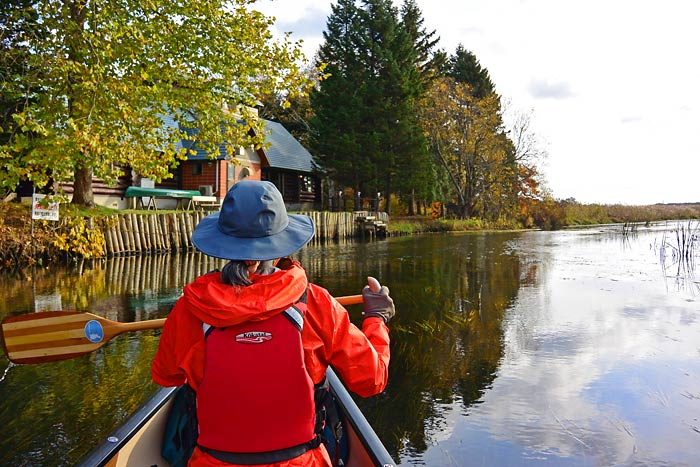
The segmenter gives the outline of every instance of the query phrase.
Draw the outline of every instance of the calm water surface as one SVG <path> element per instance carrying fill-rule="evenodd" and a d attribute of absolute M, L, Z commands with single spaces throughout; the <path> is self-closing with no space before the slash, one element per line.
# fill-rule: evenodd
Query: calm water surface
<path fill-rule="evenodd" d="M 297 256 L 307 268 L 310 278 L 339 296 L 359 293 L 367 275 L 374 275 L 390 287 L 399 312 L 392 324 L 392 357 L 389 386 L 383 395 L 358 402 L 400 466 L 497 466 L 700 465 L 700 285 L 693 275 L 693 265 L 662 263 L 659 249 L 665 230 L 678 224 L 639 229 L 635 235 L 622 236 L 619 225 L 558 232 L 433 235 L 390 239 L 386 241 L 307 247 Z M 58 363 L 15 366 L 0 358 L 0 466 L 72 466 L 157 388 L 150 380 L 150 362 L 157 346 L 158 331 L 124 334 L 90 355 Z M 190 255 L 114 259 L 88 268 L 39 272 L 30 281 L 0 277 L 0 317 L 48 309 L 81 309 L 124 322 L 166 316 L 185 283 L 220 264 L 195 253 Z M 360 324 L 360 308 L 348 307 L 352 320 Z"/>

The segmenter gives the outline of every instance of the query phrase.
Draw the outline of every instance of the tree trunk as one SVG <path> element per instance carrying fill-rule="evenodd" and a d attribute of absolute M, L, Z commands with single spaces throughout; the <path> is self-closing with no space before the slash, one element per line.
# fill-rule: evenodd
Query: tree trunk
<path fill-rule="evenodd" d="M 411 192 L 408 209 L 409 207 L 408 214 L 410 216 L 414 216 L 415 214 L 415 207 L 414 209 L 415 203 L 415 190 L 413 189 L 412 188 Z"/>
<path fill-rule="evenodd" d="M 90 207 L 95 206 L 92 185 L 92 168 L 76 167 L 74 175 L 74 190 L 71 203 L 73 204 Z"/>

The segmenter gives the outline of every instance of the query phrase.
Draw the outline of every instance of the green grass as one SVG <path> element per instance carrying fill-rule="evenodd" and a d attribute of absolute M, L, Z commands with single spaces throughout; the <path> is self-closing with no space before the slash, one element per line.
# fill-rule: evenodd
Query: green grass
<path fill-rule="evenodd" d="M 61 215 L 67 215 L 75 217 L 91 217 L 108 216 L 124 212 L 124 210 L 115 209 L 97 205 L 94 207 L 90 207 L 78 206 L 70 203 L 66 203 L 60 205 L 60 211 Z"/>
<path fill-rule="evenodd" d="M 506 230 L 521 229 L 520 225 L 516 222 L 501 221 L 495 222 L 489 222 L 478 219 L 433 219 L 426 217 L 417 216 L 409 217 L 391 218 L 388 223 L 387 228 L 388 235 L 407 235 L 419 233 L 434 232 L 456 232 L 471 231 L 494 230 Z"/>

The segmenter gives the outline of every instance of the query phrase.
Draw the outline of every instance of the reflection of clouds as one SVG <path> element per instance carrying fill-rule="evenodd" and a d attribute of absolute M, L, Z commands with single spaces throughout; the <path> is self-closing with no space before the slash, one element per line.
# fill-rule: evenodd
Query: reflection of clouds
<path fill-rule="evenodd" d="M 697 324 L 700 313 L 693 297 L 667 292 L 654 257 L 648 257 L 648 249 L 622 249 L 610 242 L 596 242 L 587 235 L 583 241 L 568 231 L 560 236 L 548 234 L 524 236 L 520 254 L 539 258 L 538 275 L 534 283 L 530 276 L 503 322 L 504 354 L 496 379 L 479 404 L 468 408 L 469 416 L 458 421 L 455 438 L 442 444 L 443 451 L 460 449 L 456 439 L 486 433 L 489 445 L 520 446 L 518 466 L 545 459 L 572 465 L 700 465 L 700 453 L 697 449 L 700 412 L 700 329 Z M 426 453 L 426 458 L 441 458 L 437 448 Z M 640 234 L 640 244 L 649 239 Z"/>
<path fill-rule="evenodd" d="M 665 365 L 680 361 L 692 361 L 697 355 L 699 332 L 689 325 L 697 320 L 697 311 L 680 298 L 666 295 L 663 284 L 639 284 L 650 273 L 637 258 L 624 258 L 620 250 L 606 249 L 606 258 L 595 255 L 598 244 L 589 248 L 577 248 L 577 256 L 592 255 L 585 261 L 562 261 L 563 250 L 555 251 L 540 279 L 540 288 L 524 290 L 511 312 L 504 329 L 507 350 L 499 376 L 483 407 L 489 407 L 488 400 L 519 399 L 516 407 L 502 408 L 496 402 L 484 419 L 494 436 L 518 439 L 531 449 L 541 452 L 556 452 L 564 456 L 593 456 L 602 464 L 626 462 L 642 446 L 654 444 L 653 439 L 645 439 L 639 427 L 630 420 L 647 411 L 656 419 L 675 408 L 671 402 L 680 394 L 675 384 L 683 384 L 679 371 L 674 381 L 658 381 L 659 386 L 674 389 L 653 391 L 624 375 L 614 377 L 629 368 Z M 614 402 L 618 395 L 630 392 L 656 394 L 646 399 L 650 405 L 629 407 Z M 588 390 L 602 378 L 610 378 L 614 383 L 598 389 L 593 395 Z M 519 323 L 524 319 L 529 324 L 525 329 Z M 565 276 L 574 276 L 576 280 L 561 280 Z M 668 414 L 680 420 L 682 413 Z M 511 429 L 517 420 L 521 429 Z M 627 269 L 623 265 L 633 265 L 636 269 Z"/>

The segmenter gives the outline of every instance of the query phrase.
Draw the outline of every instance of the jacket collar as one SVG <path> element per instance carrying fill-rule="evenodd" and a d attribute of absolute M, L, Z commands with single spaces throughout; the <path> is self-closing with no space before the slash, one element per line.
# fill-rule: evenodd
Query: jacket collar
<path fill-rule="evenodd" d="M 185 286 L 183 299 L 190 312 L 202 321 L 216 327 L 225 327 L 248 321 L 263 320 L 282 312 L 298 300 L 307 288 L 308 282 L 305 271 L 296 260 L 288 269 L 280 270 L 268 275 L 251 275 L 252 286 L 231 286 L 220 281 L 220 272 L 217 271 L 201 276 L 192 283 Z"/>

